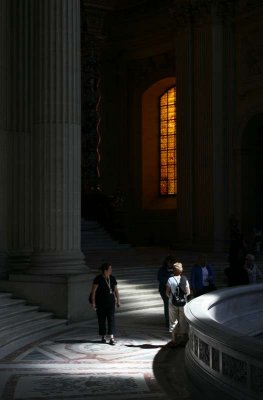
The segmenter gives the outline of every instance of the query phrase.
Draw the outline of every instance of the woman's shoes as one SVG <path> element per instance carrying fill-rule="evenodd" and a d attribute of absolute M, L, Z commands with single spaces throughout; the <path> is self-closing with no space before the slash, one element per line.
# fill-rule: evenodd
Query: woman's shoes
<path fill-rule="evenodd" d="M 110 338 L 109 344 L 111 345 L 115 345 L 116 343 L 115 339 L 114 338 Z M 101 339 L 101 343 L 106 344 L 107 342 L 105 337 L 102 337 Z"/>

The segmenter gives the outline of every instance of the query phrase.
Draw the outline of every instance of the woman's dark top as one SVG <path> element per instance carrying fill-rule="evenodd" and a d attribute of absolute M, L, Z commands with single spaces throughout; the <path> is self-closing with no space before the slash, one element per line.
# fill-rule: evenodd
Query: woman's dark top
<path fill-rule="evenodd" d="M 106 281 L 106 279 L 103 275 L 99 275 L 94 278 L 93 284 L 98 285 L 98 287 L 96 291 L 96 307 L 103 306 L 111 305 L 116 302 L 115 301 L 115 296 L 114 291 L 117 284 L 115 277 L 111 275 Z M 107 283 L 107 282 L 109 278 L 109 282 L 110 288 Z"/>

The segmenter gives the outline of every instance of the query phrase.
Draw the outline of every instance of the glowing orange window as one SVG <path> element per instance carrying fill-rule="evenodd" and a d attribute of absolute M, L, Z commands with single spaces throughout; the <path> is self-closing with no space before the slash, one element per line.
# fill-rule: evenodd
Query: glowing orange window
<path fill-rule="evenodd" d="M 164 196 L 175 195 L 177 194 L 177 174 L 176 151 L 176 87 L 172 87 L 165 92 L 160 98 L 159 108 L 160 110 L 160 184 L 160 195 Z"/>

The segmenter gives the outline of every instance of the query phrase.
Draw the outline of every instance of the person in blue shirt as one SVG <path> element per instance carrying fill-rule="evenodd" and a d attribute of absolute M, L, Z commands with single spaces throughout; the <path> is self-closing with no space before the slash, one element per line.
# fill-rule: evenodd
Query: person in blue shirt
<path fill-rule="evenodd" d="M 166 327 L 169 327 L 169 299 L 166 294 L 166 285 L 168 280 L 173 274 L 173 265 L 175 261 L 175 257 L 171 255 L 169 255 L 165 257 L 165 258 L 162 265 L 159 269 L 157 275 L 157 279 L 159 282 L 159 292 L 164 304 L 164 311 L 165 323 Z"/>
<path fill-rule="evenodd" d="M 194 298 L 209 292 L 216 289 L 215 284 L 215 275 L 212 266 L 207 263 L 207 254 L 200 254 L 197 259 L 191 271 L 191 276 L 190 283 Z"/>

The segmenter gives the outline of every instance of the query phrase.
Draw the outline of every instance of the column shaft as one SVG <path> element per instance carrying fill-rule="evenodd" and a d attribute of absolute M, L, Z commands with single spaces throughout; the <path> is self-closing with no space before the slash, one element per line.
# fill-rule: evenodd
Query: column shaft
<path fill-rule="evenodd" d="M 192 105 L 193 99 L 193 35 L 191 22 L 189 22 L 188 27 L 180 32 L 177 37 L 177 74 L 176 78 L 177 86 L 177 128 L 178 182 L 178 221 L 180 241 L 186 245 L 192 242 L 193 208 L 193 177 L 192 164 L 193 160 L 192 156 L 193 148 L 193 131 L 192 127 L 193 121 L 193 109 Z"/>
<path fill-rule="evenodd" d="M 45 0 L 31 3 L 34 10 L 34 54 L 35 58 L 34 71 L 34 94 L 35 98 L 32 130 L 34 145 L 34 254 L 32 258 L 33 267 L 30 272 L 53 273 L 76 273 L 86 271 L 83 260 L 84 257 L 80 250 L 80 213 L 81 143 L 80 98 L 80 15 L 79 0 Z"/>
<path fill-rule="evenodd" d="M 30 106 L 32 101 L 31 70 L 31 60 L 29 52 L 31 38 L 30 35 L 30 24 L 29 3 L 24 0 L 18 2 L 15 0 L 10 0 L 11 19 L 10 28 L 11 33 L 10 66 L 11 75 L 10 86 L 10 121 L 9 125 L 11 140 L 11 158 L 12 166 L 9 177 L 11 186 L 10 201 L 11 212 L 10 221 L 9 263 L 13 270 L 18 270 L 23 269 L 29 265 L 30 257 L 32 250 L 32 151 L 32 147 L 30 127 Z"/>
<path fill-rule="evenodd" d="M 230 167 L 231 163 L 232 143 L 235 115 L 234 88 L 235 88 L 234 49 L 233 24 L 231 16 L 233 7 L 229 7 L 215 3 L 212 8 L 213 28 L 213 127 L 214 187 L 214 249 L 218 251 L 224 250 L 226 244 L 225 239 L 228 235 L 228 220 L 230 213 L 230 182 L 231 176 L 230 171 L 234 169 Z M 228 109 L 228 115 L 225 113 Z"/>
<path fill-rule="evenodd" d="M 214 186 L 213 190 L 214 208 L 214 250 L 223 250 L 224 227 L 226 222 L 225 213 L 225 207 L 226 195 L 225 191 L 226 177 L 225 169 L 224 144 L 224 137 L 225 133 L 224 129 L 225 123 L 224 103 L 225 83 L 223 55 L 223 22 L 221 17 L 218 13 L 215 4 L 212 8 L 213 25 L 212 23 L 213 55 L 212 54 L 213 65 L 212 87 L 213 91 L 213 180 Z"/>
<path fill-rule="evenodd" d="M 212 69 L 211 56 L 212 43 L 211 24 L 209 20 L 199 23 L 195 28 L 194 36 L 195 40 L 194 47 L 194 106 L 193 146 L 194 150 L 193 165 L 193 200 L 194 204 L 193 233 L 194 240 L 197 245 L 210 246 L 213 236 L 213 146 L 212 123 Z"/>
<path fill-rule="evenodd" d="M 9 182 L 9 174 L 10 168 L 8 168 L 10 146 L 9 133 L 9 125 L 8 116 L 10 113 L 9 84 L 10 86 L 9 74 L 10 64 L 9 49 L 11 48 L 10 43 L 9 25 L 10 19 L 10 2 L 7 0 L 3 0 L 0 4 L 0 85 L 1 89 L 0 94 L 0 185 L 1 189 L 0 194 L 0 278 L 7 276 L 7 265 L 8 243 L 10 216 L 8 204 L 8 196 L 10 191 Z"/>

